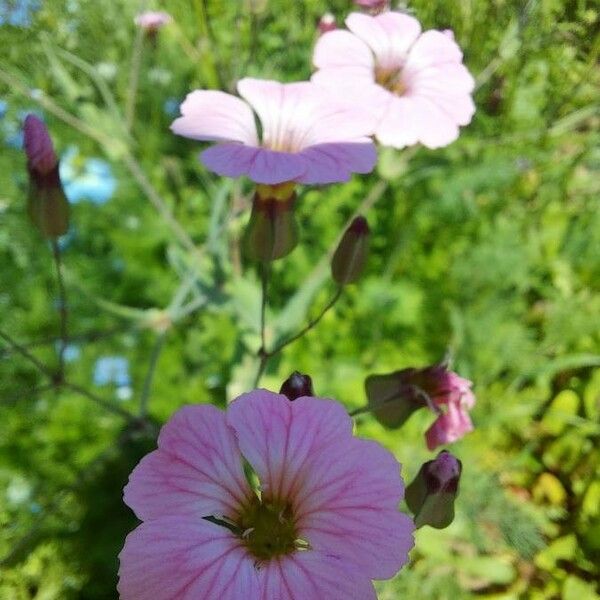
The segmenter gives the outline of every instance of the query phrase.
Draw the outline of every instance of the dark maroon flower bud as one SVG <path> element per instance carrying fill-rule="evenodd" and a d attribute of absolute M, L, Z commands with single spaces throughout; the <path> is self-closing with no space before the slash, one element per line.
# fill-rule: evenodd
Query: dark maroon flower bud
<path fill-rule="evenodd" d="M 314 396 L 314 394 L 311 377 L 307 375 L 299 373 L 298 371 L 294 371 L 284 382 L 281 387 L 280 393 L 286 396 L 291 401 L 292 401 L 300 397 L 309 396 Z"/>
<path fill-rule="evenodd" d="M 459 483 L 462 470 L 462 463 L 450 453 L 442 450 L 434 460 L 424 463 L 413 481 L 406 489 L 405 497 L 408 506 L 415 516 L 415 524 L 417 528 L 426 525 L 440 529 L 444 528 L 451 524 L 454 518 L 454 505 L 457 494 L 458 496 Z"/>
<path fill-rule="evenodd" d="M 245 231 L 243 242 L 244 253 L 249 259 L 261 262 L 270 262 L 288 255 L 296 247 L 298 240 L 298 234 L 294 211 L 295 194 L 292 190 L 284 200 L 276 196 L 276 191 L 270 196 L 263 188 L 254 198 L 250 219 Z"/>
<path fill-rule="evenodd" d="M 58 162 L 49 133 L 43 121 L 33 114 L 28 114 L 25 119 L 23 132 L 24 134 L 24 148 L 27 158 L 29 171 L 30 169 L 41 175 L 47 175 L 57 166 Z"/>
<path fill-rule="evenodd" d="M 59 165 L 48 130 L 43 122 L 37 116 L 29 114 L 26 118 L 24 124 L 24 148 L 27 158 L 27 166 L 30 184 L 28 199 L 28 213 L 33 223 L 46 238 L 55 239 L 68 231 L 69 207 L 59 176 Z"/>
<path fill-rule="evenodd" d="M 333 279 L 341 286 L 357 281 L 363 271 L 366 261 L 368 253 L 369 236 L 370 232 L 368 224 L 364 217 L 358 216 L 352 222 L 344 234 L 333 256 L 331 266 Z"/>

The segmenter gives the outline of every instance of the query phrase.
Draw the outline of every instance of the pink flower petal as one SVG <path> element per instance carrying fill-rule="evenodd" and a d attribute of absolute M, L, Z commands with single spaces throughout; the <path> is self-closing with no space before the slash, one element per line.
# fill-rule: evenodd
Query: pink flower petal
<path fill-rule="evenodd" d="M 350 180 L 351 173 L 368 173 L 374 168 L 377 158 L 375 146 L 369 139 L 363 143 L 323 144 L 312 146 L 302 152 L 301 156 L 307 161 L 307 169 L 305 173 L 298 181 L 307 184 L 319 183 L 323 184 Z"/>
<path fill-rule="evenodd" d="M 336 445 L 344 446 L 352 440 L 352 421 L 342 406 L 337 402 L 315 398 L 300 398 L 292 402 L 282 395 L 264 390 L 256 390 L 241 396 L 230 404 L 227 414 L 227 423 L 235 430 L 241 452 L 258 474 L 264 493 L 275 498 L 290 497 L 298 482 L 303 480 L 306 465 L 317 455 Z"/>
<path fill-rule="evenodd" d="M 354 439 L 351 444 L 328 450 L 328 455 L 312 462 L 310 472 L 297 496 L 297 515 L 301 536 L 307 539 L 313 548 L 319 551 L 333 553 L 356 565 L 371 579 L 386 579 L 392 577 L 408 559 L 408 553 L 414 544 L 413 535 L 414 526 L 411 519 L 398 511 L 398 505 L 403 495 L 403 485 L 400 476 L 400 466 L 391 454 L 376 442 Z"/>
<path fill-rule="evenodd" d="M 359 69 L 364 69 L 369 73 L 374 65 L 373 54 L 367 45 L 357 37 L 346 31 L 337 30 L 325 34 L 319 38 L 315 47 L 313 57 L 313 63 L 318 69 L 327 68 L 337 68 L 350 66 Z"/>
<path fill-rule="evenodd" d="M 458 138 L 459 132 L 456 122 L 451 119 L 449 115 L 433 101 L 427 97 L 414 96 L 408 94 L 393 100 L 388 111 L 380 122 L 376 132 L 376 137 L 382 144 L 400 148 L 420 142 L 428 148 L 436 148 L 445 146 Z"/>
<path fill-rule="evenodd" d="M 397 68 L 402 65 L 405 56 L 411 46 L 417 39 L 421 31 L 421 26 L 415 18 L 399 12 L 385 12 L 375 17 L 359 13 L 351 13 L 346 20 L 346 24 L 351 31 L 365 42 L 374 52 L 378 66 L 387 69 Z"/>
<path fill-rule="evenodd" d="M 302 177 L 306 170 L 306 163 L 299 154 L 294 153 L 278 152 L 262 148 L 258 150 L 247 176 L 257 183 L 274 184 L 297 180 Z"/>
<path fill-rule="evenodd" d="M 239 506 L 251 492 L 243 473 L 242 460 L 233 432 L 226 425 L 224 413 L 213 406 L 186 406 L 179 410 L 163 428 L 159 436 L 157 450 L 144 457 L 132 473 L 124 492 L 124 499 L 140 519 L 151 519 L 168 515 L 188 515 L 200 520 L 204 516 L 229 513 L 235 514 Z"/>
<path fill-rule="evenodd" d="M 439 416 L 427 431 L 425 435 L 428 448 L 432 450 L 441 445 L 453 443 L 474 429 L 469 415 L 465 410 L 455 403 L 450 403 L 447 408 L 447 412 Z"/>
<path fill-rule="evenodd" d="M 247 175 L 250 171 L 259 149 L 258 148 L 237 143 L 220 143 L 205 149 L 200 155 L 201 162 L 210 170 L 222 176 L 234 177 L 238 177 L 242 175 Z"/>
<path fill-rule="evenodd" d="M 240 99 L 232 95 L 220 91 L 204 90 L 197 90 L 188 94 L 181 106 L 182 116 L 174 121 L 171 126 L 171 130 L 178 135 L 202 141 L 235 141 L 254 146 L 258 145 L 256 127 L 252 111 L 248 105 Z"/>
<path fill-rule="evenodd" d="M 334 555 L 312 551 L 302 551 L 278 560 L 273 560 L 261 569 L 262 581 L 261 595 L 257 596 L 255 600 L 376 600 L 376 595 L 371 581 L 354 568 Z M 248 600 L 255 598 L 247 595 Z"/>
<path fill-rule="evenodd" d="M 461 63 L 463 56 L 461 49 L 452 38 L 437 30 L 427 30 L 416 41 L 412 47 L 405 67 L 408 71 L 420 69 L 427 66 L 439 64 L 454 63 Z"/>
<path fill-rule="evenodd" d="M 122 600 L 235 600 L 257 598 L 261 597 L 260 573 L 254 565 L 254 561 L 228 530 L 207 521 L 176 517 L 166 517 L 144 523 L 128 535 L 123 549 L 119 556 L 120 562 L 118 591 Z"/>

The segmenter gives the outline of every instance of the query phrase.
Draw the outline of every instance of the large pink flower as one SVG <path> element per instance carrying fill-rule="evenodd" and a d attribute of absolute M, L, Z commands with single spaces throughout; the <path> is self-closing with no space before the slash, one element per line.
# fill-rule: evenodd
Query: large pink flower
<path fill-rule="evenodd" d="M 457 139 L 460 126 L 468 125 L 475 110 L 471 95 L 475 82 L 462 62 L 462 53 L 451 33 L 432 30 L 422 32 L 419 22 L 411 16 L 397 12 L 384 12 L 376 17 L 354 12 L 345 21 L 350 31 L 337 30 L 321 36 L 316 45 L 313 60 L 319 70 L 313 76 L 314 82 L 347 98 L 353 98 L 367 106 L 377 115 L 376 138 L 382 144 L 399 148 L 419 143 L 431 148 L 442 147 Z"/>
<path fill-rule="evenodd" d="M 376 151 L 368 136 L 372 134 L 375 120 L 364 111 L 333 100 L 330 93 L 309 82 L 283 84 L 279 82 L 246 78 L 239 81 L 237 88 L 242 99 L 220 91 L 198 90 L 190 93 L 181 106 L 182 116 L 173 122 L 171 129 L 177 134 L 197 140 L 218 142 L 203 152 L 200 157 L 205 166 L 218 174 L 233 177 L 244 175 L 259 183 L 272 185 L 291 181 L 309 184 L 323 184 L 349 180 L 351 173 L 366 173 L 372 170 L 376 161 Z M 262 134 L 258 133 L 253 109 L 260 120 Z"/>
<path fill-rule="evenodd" d="M 392 577 L 405 562 L 412 543 L 413 522 L 396 508 L 404 493 L 400 467 L 392 455 L 376 443 L 352 437 L 352 421 L 338 402 L 310 397 L 289 401 L 285 396 L 257 389 L 236 399 L 225 413 L 209 405 L 184 407 L 161 430 L 157 450 L 146 456 L 134 470 L 125 489 L 125 501 L 144 522 L 128 536 L 121 557 L 119 591 L 123 600 L 311 600 L 338 599 L 370 600 L 376 598 L 371 580 Z M 261 485 L 251 486 L 252 476 L 245 475 L 244 466 L 252 468 Z"/>

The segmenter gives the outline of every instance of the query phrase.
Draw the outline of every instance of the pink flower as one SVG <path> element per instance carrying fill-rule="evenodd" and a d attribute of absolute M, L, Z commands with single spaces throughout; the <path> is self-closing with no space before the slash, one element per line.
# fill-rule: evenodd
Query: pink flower
<path fill-rule="evenodd" d="M 437 418 L 427 431 L 425 435 L 428 448 L 432 450 L 440 445 L 453 443 L 474 429 L 468 411 L 475 405 L 475 397 L 471 389 L 472 382 L 459 376 L 442 365 L 435 365 L 419 371 L 416 378 L 418 386 L 426 393 L 436 409 L 440 411 Z"/>
<path fill-rule="evenodd" d="M 458 440 L 474 429 L 469 415 L 458 403 L 452 403 L 447 406 L 446 412 L 442 413 L 434 422 L 427 431 L 425 435 L 428 448 L 432 450 L 438 446 L 452 443 Z"/>
<path fill-rule="evenodd" d="M 313 81 L 347 98 L 356 98 L 377 115 L 376 138 L 381 144 L 398 148 L 420 143 L 430 148 L 443 147 L 457 139 L 460 127 L 470 122 L 475 110 L 471 95 L 474 88 L 474 80 L 462 62 L 462 52 L 450 34 L 434 30 L 422 32 L 419 22 L 411 16 L 397 12 L 384 12 L 376 17 L 353 12 L 345 21 L 350 31 L 339 30 L 322 35 L 316 45 L 313 61 L 318 70 L 313 76 Z"/>
<path fill-rule="evenodd" d="M 154 33 L 164 26 L 172 22 L 172 18 L 167 12 L 159 12 L 150 11 L 139 14 L 135 18 L 135 24 L 147 31 Z"/>
<path fill-rule="evenodd" d="M 394 457 L 375 442 L 353 438 L 351 420 L 338 402 L 305 396 L 290 402 L 285 396 L 257 389 L 236 399 L 225 413 L 209 405 L 183 407 L 161 430 L 157 450 L 146 456 L 132 472 L 123 497 L 143 523 L 128 536 L 120 556 L 119 589 L 122 600 L 317 600 L 340 598 L 367 600 L 376 598 L 371 580 L 391 578 L 405 562 L 412 543 L 413 522 L 396 509 L 404 491 L 399 466 Z M 255 475 L 244 475 L 244 465 L 250 465 Z M 249 483 L 256 476 L 261 484 L 256 488 Z"/>
<path fill-rule="evenodd" d="M 247 78 L 238 81 L 237 89 L 242 99 L 220 91 L 198 90 L 189 94 L 181 106 L 182 116 L 174 121 L 171 128 L 174 133 L 197 140 L 218 142 L 201 153 L 200 159 L 207 168 L 221 175 L 232 177 L 245 175 L 257 183 L 272 185 L 291 181 L 308 184 L 321 184 L 347 181 L 353 173 L 366 173 L 372 170 L 376 161 L 376 150 L 368 137 L 372 133 L 374 122 L 363 110 L 332 100 L 330 94 L 310 82 L 287 83 Z M 261 122 L 262 136 L 258 135 L 253 109 Z"/>

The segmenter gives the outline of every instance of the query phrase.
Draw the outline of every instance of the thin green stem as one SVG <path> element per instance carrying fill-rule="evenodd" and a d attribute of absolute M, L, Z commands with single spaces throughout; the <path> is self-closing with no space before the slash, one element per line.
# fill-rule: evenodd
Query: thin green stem
<path fill-rule="evenodd" d="M 160 333 L 157 337 L 151 353 L 150 360 L 143 386 L 141 395 L 140 404 L 139 415 L 142 419 L 146 417 L 148 410 L 148 404 L 152 386 L 153 379 L 157 368 L 159 358 L 165 343 L 166 333 Z"/>
<path fill-rule="evenodd" d="M 134 122 L 138 87 L 142 60 L 145 31 L 140 27 L 138 27 L 136 33 L 133 44 L 130 72 L 129 75 L 129 84 L 126 97 L 125 116 L 125 122 L 127 131 L 131 131 Z"/>
<path fill-rule="evenodd" d="M 52 240 L 52 248 L 55 266 L 58 287 L 60 308 L 59 307 L 60 319 L 60 337 L 59 360 L 59 378 L 64 378 L 65 367 L 64 354 L 66 349 L 68 336 L 68 312 L 67 299 L 62 268 L 62 262 L 60 246 L 56 240 Z"/>
<path fill-rule="evenodd" d="M 281 343 L 271 350 L 266 353 L 268 358 L 269 358 L 277 354 L 286 347 L 302 337 L 316 326 L 327 313 L 338 301 L 344 288 L 340 285 L 333 296 L 316 317 L 309 321 L 309 323 L 302 329 L 291 337 Z"/>
<path fill-rule="evenodd" d="M 6 333 L 0 330 L 0 337 L 20 354 L 31 362 L 41 373 L 49 378 L 58 389 L 59 386 L 65 389 L 69 389 L 91 400 L 109 412 L 122 417 L 132 423 L 138 421 L 132 414 L 104 399 L 96 395 L 79 385 L 62 379 L 34 356 L 25 348 Z"/>

